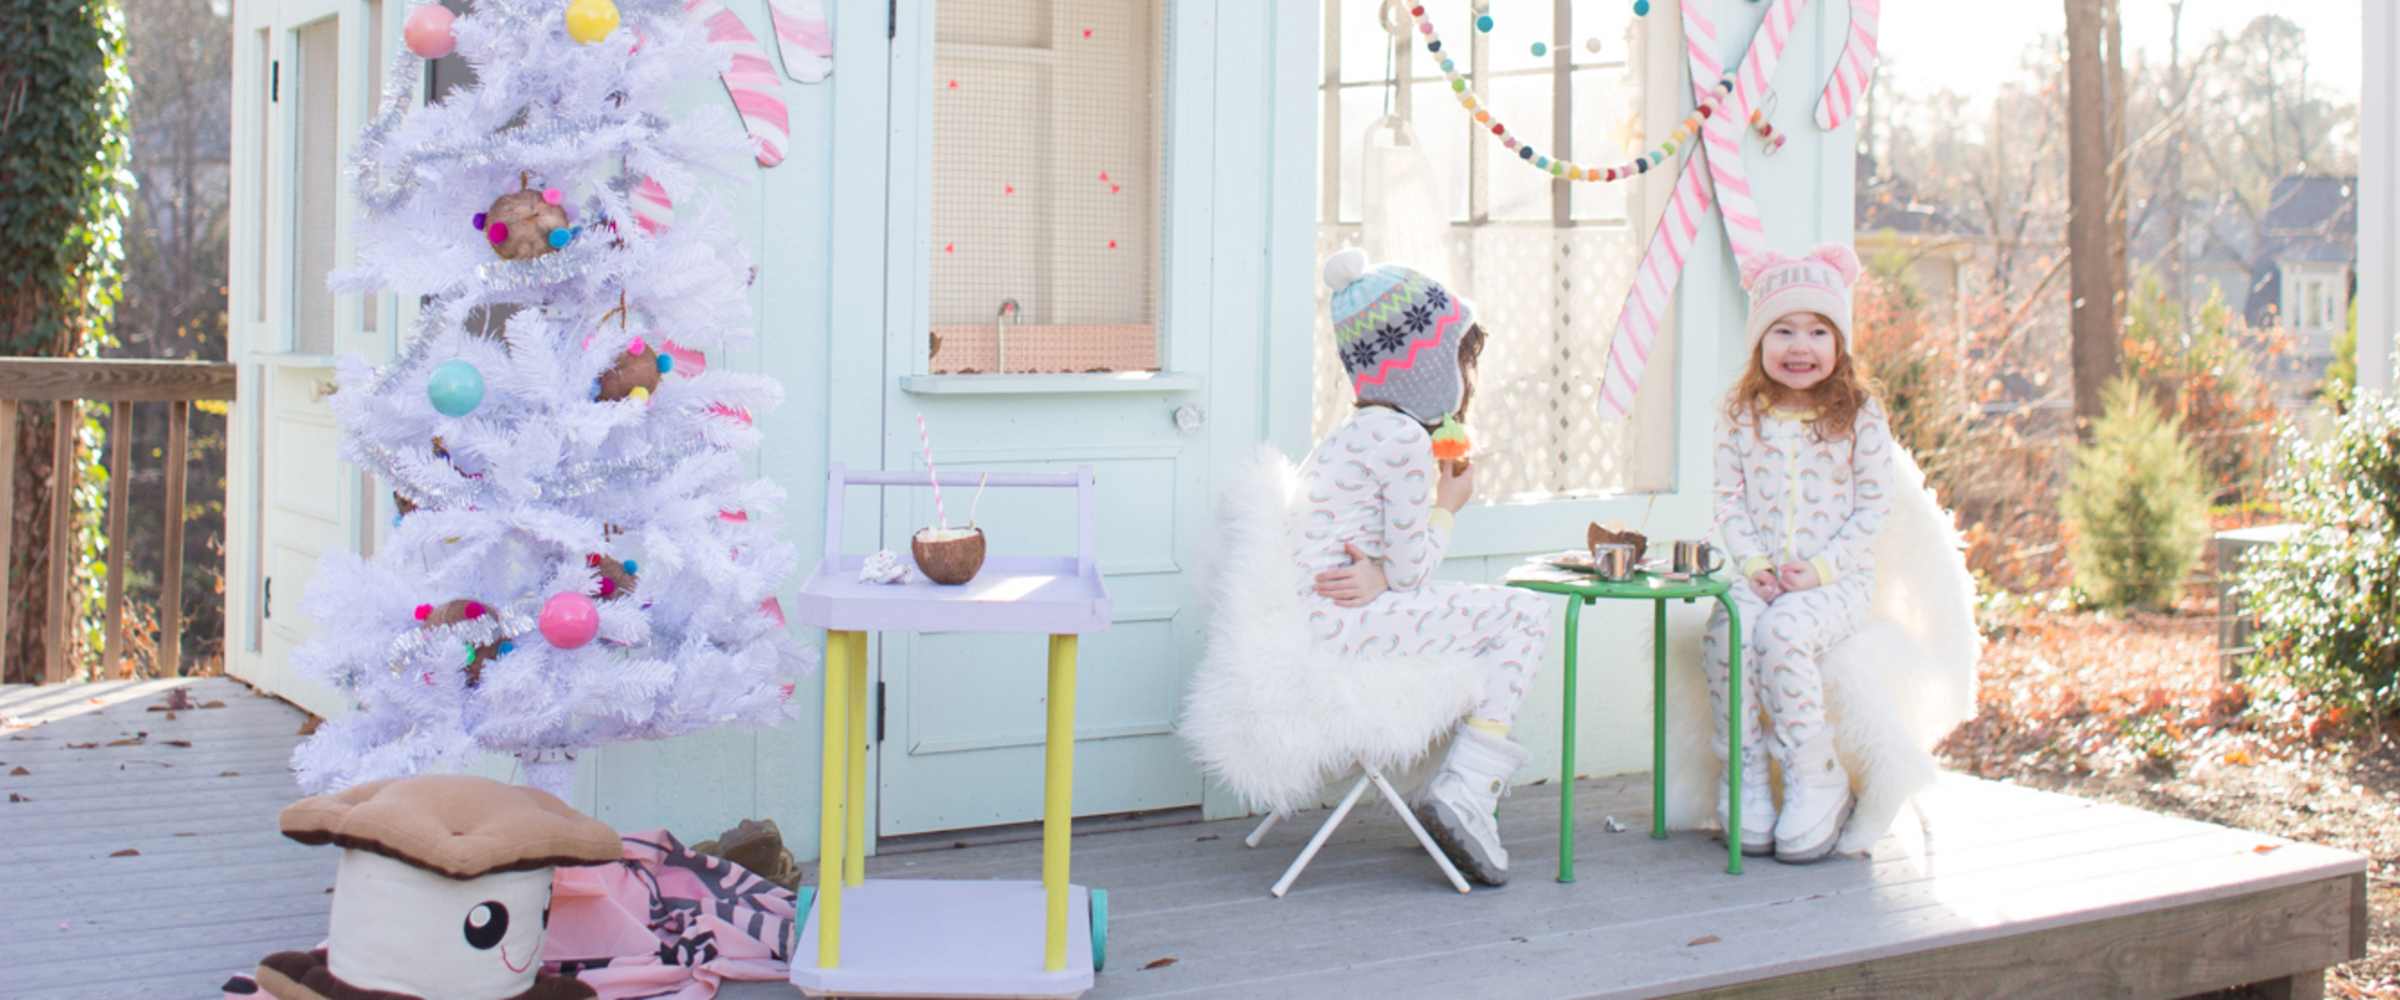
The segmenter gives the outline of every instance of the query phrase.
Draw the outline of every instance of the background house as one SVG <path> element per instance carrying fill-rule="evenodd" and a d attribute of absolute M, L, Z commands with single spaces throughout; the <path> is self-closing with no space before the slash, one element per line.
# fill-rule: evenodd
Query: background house
<path fill-rule="evenodd" d="M 788 403 L 764 418 L 759 468 L 791 492 L 786 525 L 807 569 L 820 556 L 826 467 L 915 468 L 917 417 L 928 419 L 946 467 L 1033 470 L 1095 465 L 1104 501 L 1099 545 L 1118 621 L 1085 644 L 1076 813 L 1236 814 L 1238 807 L 1194 772 L 1173 732 L 1182 689 L 1203 632 L 1192 579 L 1205 560 L 1216 484 L 1265 443 L 1297 458 L 1347 402 L 1316 382 L 1321 252 L 1359 234 L 1365 128 L 1389 112 L 1411 122 L 1456 200 L 1446 227 L 1462 284 L 1486 304 L 1493 413 L 1478 429 L 1490 501 L 1463 514 L 1445 575 L 1490 581 L 1528 555 L 1578 545 L 1587 521 L 1617 518 L 1659 537 L 1696 537 L 1708 529 L 1710 413 L 1740 356 L 1742 300 L 1720 232 L 1705 230 L 1632 423 L 1605 426 L 1595 418 L 1597 378 L 1618 303 L 1674 171 L 1653 171 L 1640 183 L 1571 186 L 1502 160 L 1451 99 L 1420 45 L 1393 50 L 1365 4 L 1088 0 L 831 0 L 836 70 L 825 84 L 782 83 L 794 138 L 788 159 L 737 197 L 754 261 L 758 347 L 731 363 L 782 379 Z M 373 549 L 391 515 L 388 493 L 333 458 L 337 433 L 321 396 L 335 354 L 387 357 L 415 312 L 404 296 L 327 294 L 323 275 L 352 252 L 343 152 L 369 114 L 405 3 L 260 0 L 237 9 L 234 156 L 235 219 L 231 338 L 243 385 L 232 428 L 227 661 L 234 674 L 325 714 L 344 710 L 339 696 L 293 676 L 287 656 L 312 625 L 297 610 L 320 555 Z M 876 643 L 871 677 L 880 721 L 869 787 L 877 837 L 1026 822 L 1039 811 L 1041 700 L 1039 641 L 893 636 Z M 1555 0 L 1554 23 L 1605 42 L 1528 58 L 1518 37 L 1475 33 L 1459 0 L 1445 31 L 1474 48 L 1479 86 L 1529 141 L 1596 163 L 1665 133 L 1687 108 L 1676 19 Z M 608 822 L 711 832 L 743 816 L 776 816 L 803 855 L 814 849 L 818 743 L 813 710 L 775 732 L 719 732 L 585 756 L 577 802 Z M 1851 133 L 1817 131 L 1798 96 L 1780 102 L 1781 153 L 1748 157 L 1769 234 L 1785 250 L 1851 235 Z M 1623 608 L 1586 616 L 1579 772 L 1614 773 L 1648 767 L 1648 608 Z M 849 551 L 896 547 L 931 515 L 921 495 L 851 496 Z M 1842 12 L 1817 3 L 1803 17 L 1777 81 L 1813 93 L 1838 58 Z M 999 548 L 1054 549 L 1068 538 L 1050 510 L 995 494 L 982 518 Z M 1530 747 L 1554 746 L 1562 705 L 1550 672 L 1517 730 Z M 1705 608 L 1675 608 L 1674 657 L 1692 672 Z M 1744 4 L 1720 24 L 1731 58 L 1765 8 Z M 753 32 L 771 37 L 761 0 L 731 0 Z M 1555 757 L 1540 752 L 1520 780 L 1555 778 Z M 712 82 L 689 100 L 724 101 Z"/>

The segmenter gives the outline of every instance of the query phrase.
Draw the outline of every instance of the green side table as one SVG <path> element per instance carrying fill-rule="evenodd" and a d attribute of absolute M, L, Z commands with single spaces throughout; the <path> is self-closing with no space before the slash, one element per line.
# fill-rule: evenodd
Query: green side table
<path fill-rule="evenodd" d="M 1727 611 L 1729 635 L 1729 741 L 1726 772 L 1729 800 L 1726 837 L 1729 874 L 1742 874 L 1740 785 L 1741 779 L 1741 619 L 1726 579 L 1714 575 L 1675 580 L 1643 571 L 1626 581 L 1609 581 L 1533 563 L 1509 575 L 1507 586 L 1567 597 L 1564 642 L 1559 882 L 1574 882 L 1574 778 L 1576 761 L 1578 644 L 1581 608 L 1599 600 L 1648 600 L 1654 605 L 1653 827 L 1651 837 L 1666 839 L 1666 726 L 1667 602 L 1713 599 Z"/>

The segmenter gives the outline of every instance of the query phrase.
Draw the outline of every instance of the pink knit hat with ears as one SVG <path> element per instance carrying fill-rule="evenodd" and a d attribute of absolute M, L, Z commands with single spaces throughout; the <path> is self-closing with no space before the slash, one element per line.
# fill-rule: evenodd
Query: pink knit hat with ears
<path fill-rule="evenodd" d="M 1763 252 L 1742 268 L 1741 281 L 1749 296 L 1748 345 L 1753 351 L 1775 320 L 1795 312 L 1814 312 L 1828 318 L 1847 345 L 1851 338 L 1852 286 L 1859 271 L 1858 259 L 1849 245 L 1829 243 L 1810 250 L 1806 255 L 1795 259 L 1772 251 Z"/>

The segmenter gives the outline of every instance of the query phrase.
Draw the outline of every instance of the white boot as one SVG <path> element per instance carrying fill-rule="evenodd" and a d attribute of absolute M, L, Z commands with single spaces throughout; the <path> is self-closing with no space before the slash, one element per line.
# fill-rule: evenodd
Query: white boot
<path fill-rule="evenodd" d="M 1510 741 L 1462 724 L 1440 769 L 1428 783 L 1416 811 L 1420 820 L 1446 855 L 1469 878 L 1486 885 L 1501 886 L 1507 881 L 1508 856 L 1498 833 L 1494 812 L 1498 799 L 1516 769 L 1527 759 L 1527 751 Z"/>
<path fill-rule="evenodd" d="M 1822 859 L 1831 852 L 1849 818 L 1854 804 L 1848 775 L 1837 758 L 1830 732 L 1822 731 L 1807 744 L 1793 749 L 1785 761 L 1785 804 L 1774 826 L 1775 853 L 1777 860 L 1792 863 L 1807 863 Z"/>
<path fill-rule="evenodd" d="M 1742 812 L 1741 851 L 1746 856 L 1765 856 L 1775 853 L 1777 810 L 1771 791 L 1765 747 L 1754 742 L 1743 745 L 1742 755 L 1741 796 Z M 1717 819 L 1720 831 L 1730 830 L 1727 787 L 1721 780 L 1717 786 Z"/>

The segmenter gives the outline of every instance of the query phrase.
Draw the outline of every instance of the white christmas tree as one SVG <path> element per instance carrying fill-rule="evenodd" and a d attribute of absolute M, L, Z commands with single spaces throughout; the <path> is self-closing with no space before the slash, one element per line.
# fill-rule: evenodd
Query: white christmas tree
<path fill-rule="evenodd" d="M 727 723 L 771 723 L 793 713 L 794 680 L 812 661 L 787 632 L 772 594 L 794 556 L 776 535 L 777 488 L 751 475 L 739 450 L 756 444 L 752 416 L 780 399 L 776 382 L 705 363 L 750 335 L 749 264 L 711 187 L 746 181 L 750 148 L 731 113 L 674 104 L 678 89 L 726 66 L 675 0 L 481 0 L 467 16 L 427 3 L 412 11 L 379 116 L 361 134 L 350 169 L 358 200 L 356 267 L 336 276 L 337 290 L 395 292 L 421 301 L 420 320 L 389 364 L 344 361 L 332 403 L 342 429 L 342 455 L 388 484 L 403 514 L 373 557 L 329 556 L 306 600 L 318 631 L 296 656 L 301 670 L 352 695 L 358 711 L 328 723 L 293 756 L 303 786 L 314 792 L 384 777 L 464 767 L 483 751 L 518 755 L 529 783 L 565 796 L 575 749 L 616 741 L 662 738 Z M 423 62 L 454 50 L 475 69 L 476 85 L 415 107 Z"/>

